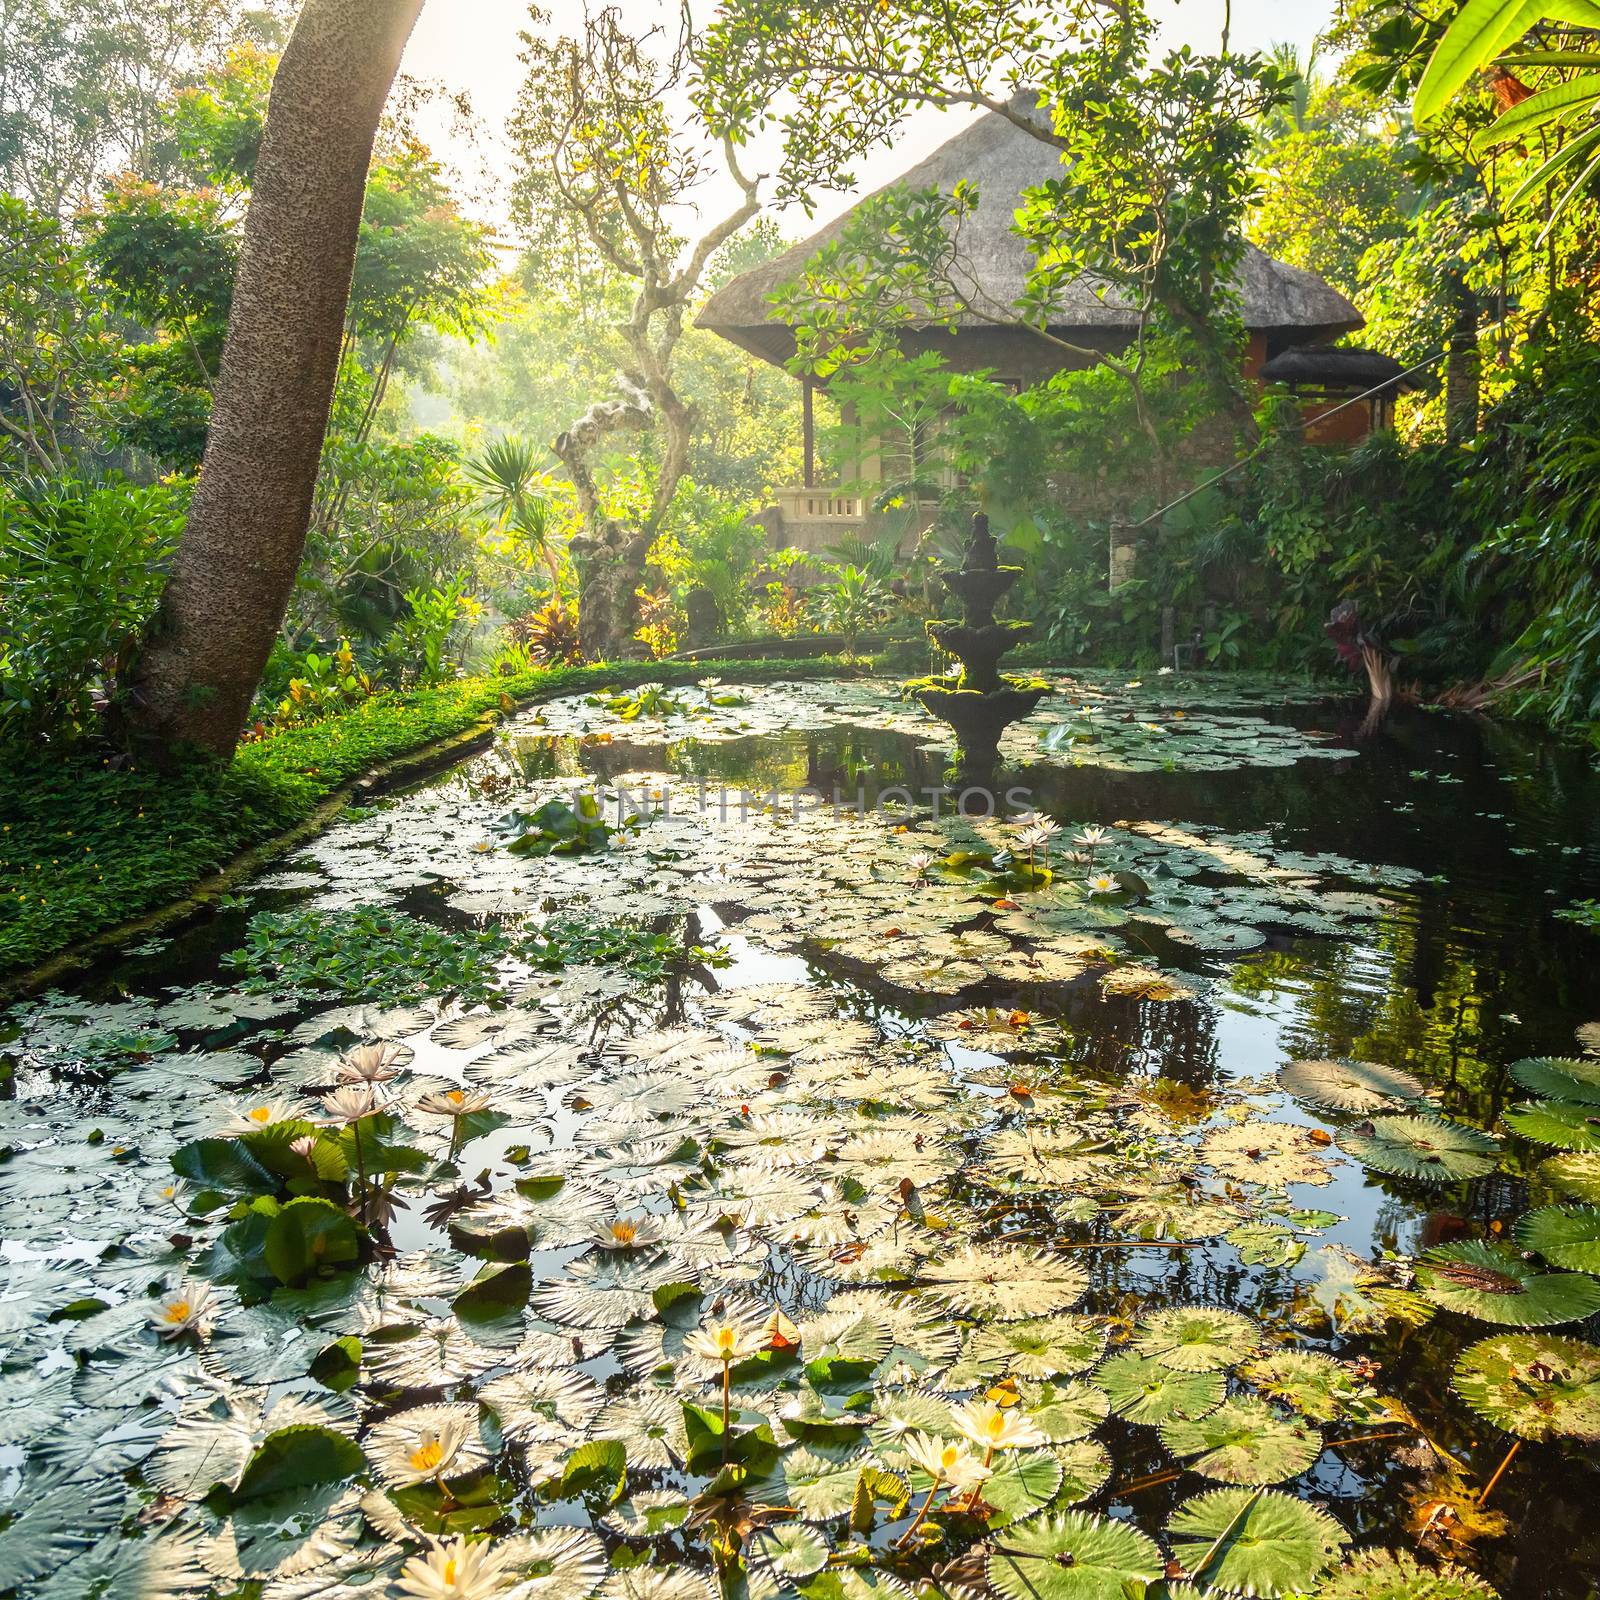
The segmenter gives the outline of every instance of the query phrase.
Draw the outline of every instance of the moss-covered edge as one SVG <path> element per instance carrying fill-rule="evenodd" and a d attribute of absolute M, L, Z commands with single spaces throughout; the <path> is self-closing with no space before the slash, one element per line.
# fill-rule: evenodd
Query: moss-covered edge
<path fill-rule="evenodd" d="M 805 660 L 645 662 L 539 669 L 513 678 L 466 678 L 433 688 L 377 695 L 346 711 L 244 746 L 226 767 L 206 762 L 162 772 L 120 766 L 102 754 L 35 752 L 12 760 L 0 774 L 0 1000 L 36 991 L 128 939 L 166 929 L 202 911 L 267 863 L 322 832 L 351 802 L 439 769 L 490 738 L 501 718 L 530 704 L 578 691 L 651 682 L 683 683 L 710 675 L 746 682 L 847 675 L 863 665 L 822 658 Z"/>

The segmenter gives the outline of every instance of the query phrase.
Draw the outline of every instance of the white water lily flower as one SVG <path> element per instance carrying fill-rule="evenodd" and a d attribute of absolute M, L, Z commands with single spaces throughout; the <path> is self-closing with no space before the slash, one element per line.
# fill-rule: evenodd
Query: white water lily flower
<path fill-rule="evenodd" d="M 923 877 L 934 862 L 931 855 L 919 853 L 910 857 L 907 864 L 917 878 Z"/>
<path fill-rule="evenodd" d="M 710 1360 L 731 1364 L 759 1353 L 764 1347 L 761 1331 L 747 1321 L 711 1322 L 685 1337 L 685 1347 Z"/>
<path fill-rule="evenodd" d="M 352 1123 L 379 1110 L 379 1102 L 371 1087 L 364 1084 L 347 1084 L 324 1094 L 322 1100 L 325 1115 L 324 1120 L 330 1125 Z"/>
<path fill-rule="evenodd" d="M 375 1084 L 388 1081 L 399 1075 L 402 1052 L 393 1045 L 383 1044 L 367 1044 L 355 1048 L 345 1054 L 338 1065 L 336 1077 L 339 1082 Z"/>
<path fill-rule="evenodd" d="M 1085 826 L 1074 835 L 1072 841 L 1075 845 L 1087 849 L 1092 849 L 1103 843 L 1108 838 L 1108 831 L 1104 827 L 1096 826 Z"/>
<path fill-rule="evenodd" d="M 942 1440 L 922 1432 L 914 1432 L 905 1439 L 905 1447 L 908 1454 L 935 1482 L 963 1489 L 972 1488 L 992 1475 L 990 1470 L 978 1460 L 968 1443 Z"/>
<path fill-rule="evenodd" d="M 150 1323 L 164 1340 L 176 1339 L 191 1332 L 202 1338 L 208 1332 L 213 1299 L 212 1292 L 205 1285 L 185 1283 L 171 1296 L 158 1304 L 150 1316 Z"/>
<path fill-rule="evenodd" d="M 493 1102 L 493 1097 L 488 1093 L 458 1088 L 422 1095 L 416 1103 L 417 1109 L 427 1114 L 455 1117 L 469 1115 L 489 1109 Z"/>
<path fill-rule="evenodd" d="M 620 1251 L 644 1248 L 658 1243 L 662 1237 L 662 1231 L 656 1219 L 645 1213 L 626 1216 L 619 1215 L 609 1221 L 596 1224 L 591 1233 L 592 1241 L 602 1249 Z"/>
<path fill-rule="evenodd" d="M 289 1147 L 293 1153 L 309 1161 L 314 1154 L 317 1144 L 317 1138 L 311 1135 L 302 1135 L 292 1140 Z"/>
<path fill-rule="evenodd" d="M 962 1436 L 988 1451 L 1033 1448 L 1046 1444 L 1046 1437 L 1039 1425 L 1015 1409 L 1007 1409 L 987 1400 L 972 1400 L 951 1409 L 952 1420 Z"/>
<path fill-rule="evenodd" d="M 259 1131 L 287 1121 L 303 1120 L 302 1114 L 284 1100 L 276 1099 L 257 1103 L 236 1112 L 234 1118 L 225 1131 L 235 1134 Z"/>
<path fill-rule="evenodd" d="M 399 1592 L 410 1600 L 487 1600 L 502 1593 L 514 1575 L 505 1558 L 486 1540 L 472 1542 L 458 1537 L 447 1541 L 433 1541 L 427 1552 L 406 1562 L 399 1579 Z"/>
<path fill-rule="evenodd" d="M 1033 809 L 1029 809 L 1018 814 L 1010 820 L 1011 825 L 1021 830 L 1029 829 L 1046 820 L 1042 814 Z"/>
<path fill-rule="evenodd" d="M 442 1480 L 454 1466 L 458 1475 L 481 1459 L 474 1408 L 445 1405 L 424 1405 L 401 1413 L 378 1425 L 367 1440 L 367 1452 L 377 1471 L 389 1482 L 398 1485 Z"/>
<path fill-rule="evenodd" d="M 1087 879 L 1087 887 L 1091 895 L 1113 894 L 1120 892 L 1121 886 L 1117 879 L 1109 873 L 1099 873 L 1091 876 Z"/>

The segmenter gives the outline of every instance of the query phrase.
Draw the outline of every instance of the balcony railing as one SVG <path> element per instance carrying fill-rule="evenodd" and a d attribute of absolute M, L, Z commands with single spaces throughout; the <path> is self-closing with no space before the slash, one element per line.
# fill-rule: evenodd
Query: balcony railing
<path fill-rule="evenodd" d="M 835 489 L 794 487 L 786 487 L 773 490 L 773 501 L 782 512 L 785 522 L 791 524 L 825 523 L 856 524 L 865 520 L 866 504 L 863 497 L 844 493 Z"/>

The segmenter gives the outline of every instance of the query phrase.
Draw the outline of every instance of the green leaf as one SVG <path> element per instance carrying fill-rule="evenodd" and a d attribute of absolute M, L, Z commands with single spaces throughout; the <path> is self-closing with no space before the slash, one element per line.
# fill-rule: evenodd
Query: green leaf
<path fill-rule="evenodd" d="M 230 1284 L 243 1290 L 275 1281 L 265 1259 L 265 1242 L 272 1221 L 279 1209 L 275 1202 L 264 1196 L 246 1216 L 228 1225 L 199 1263 L 206 1277 L 216 1283 Z"/>
<path fill-rule="evenodd" d="M 1537 1442 L 1567 1436 L 1591 1443 L 1600 1441 L 1600 1348 L 1582 1341 L 1551 1334 L 1495 1334 L 1467 1348 L 1458 1359 L 1451 1383 L 1457 1393 L 1475 1412 L 1496 1427 L 1524 1439 Z"/>
<path fill-rule="evenodd" d="M 261 1250 L 267 1266 L 280 1283 L 292 1287 L 301 1285 L 312 1275 L 326 1269 L 346 1266 L 360 1259 L 361 1237 L 353 1221 L 341 1209 L 324 1199 L 307 1197 L 290 1201 L 268 1225 Z"/>
<path fill-rule="evenodd" d="M 1522 1059 L 1510 1065 L 1510 1074 L 1517 1083 L 1542 1099 L 1600 1105 L 1600 1058 L 1539 1057 Z M 1595 135 L 1600 138 L 1600 128 Z"/>
<path fill-rule="evenodd" d="M 764 1474 L 777 1462 L 779 1451 L 769 1426 L 763 1423 L 752 1429 L 739 1430 L 739 1412 L 734 1413 L 725 1453 L 722 1413 L 685 1402 L 682 1407 L 688 1447 L 687 1467 L 691 1473 L 716 1473 L 723 1465 L 739 1465 L 755 1475 Z"/>
<path fill-rule="evenodd" d="M 1432 1568 L 1423 1566 L 1406 1551 L 1363 1550 L 1318 1585 L 1317 1600 L 1498 1600 L 1496 1591 L 1476 1575 L 1451 1564 Z"/>
<path fill-rule="evenodd" d="M 310 1376 L 331 1390 L 342 1393 L 351 1388 L 358 1378 L 362 1356 L 361 1340 L 350 1335 L 336 1340 L 321 1351 L 309 1367 Z"/>
<path fill-rule="evenodd" d="M 1278 1073 L 1278 1085 L 1291 1096 L 1330 1109 L 1367 1113 L 1392 1108 L 1401 1103 L 1425 1098 L 1426 1084 L 1408 1072 L 1382 1064 L 1346 1059 L 1308 1059 L 1292 1061 Z"/>
<path fill-rule="evenodd" d="M 502 1267 L 485 1269 L 452 1300 L 452 1307 L 462 1324 L 480 1338 L 494 1332 L 519 1333 L 532 1286 L 532 1275 L 527 1263 L 515 1263 Z"/>
<path fill-rule="evenodd" d="M 862 1460 L 859 1450 L 799 1445 L 786 1452 L 778 1466 L 786 1500 L 803 1520 L 822 1521 L 852 1512 L 859 1485 Z"/>
<path fill-rule="evenodd" d="M 1436 1184 L 1485 1175 L 1494 1170 L 1498 1141 L 1481 1131 L 1429 1116 L 1382 1116 L 1339 1135 L 1339 1147 L 1369 1168 L 1397 1176 Z"/>
<path fill-rule="evenodd" d="M 1317 1592 L 1312 1586 L 1349 1544 L 1349 1536 L 1330 1515 L 1303 1501 L 1276 1490 L 1220 1489 L 1196 1496 L 1177 1507 L 1166 1530 L 1173 1555 L 1190 1574 L 1196 1585 L 1252 1595 L 1273 1596 L 1296 1590 Z"/>
<path fill-rule="evenodd" d="M 207 1137 L 182 1146 L 171 1157 L 174 1172 L 200 1187 L 235 1195 L 277 1194 L 278 1179 L 262 1165 L 241 1141 Z"/>
<path fill-rule="evenodd" d="M 623 1441 L 615 1439 L 587 1441 L 569 1456 L 561 1477 L 561 1488 L 564 1495 L 582 1496 L 593 1490 L 603 1491 L 608 1504 L 614 1504 L 620 1499 L 626 1484 L 626 1449 Z"/>
<path fill-rule="evenodd" d="M 755 1551 L 774 1572 L 787 1579 L 802 1579 L 822 1570 L 830 1553 L 828 1544 L 817 1531 L 801 1523 L 791 1523 L 761 1531 L 755 1541 Z"/>
<path fill-rule="evenodd" d="M 1209 1371 L 1192 1373 L 1176 1371 L 1155 1358 L 1125 1353 L 1107 1359 L 1093 1375 L 1110 1397 L 1113 1411 L 1133 1423 L 1158 1424 L 1172 1417 L 1199 1418 L 1220 1405 L 1226 1393 L 1226 1380 L 1219 1372 Z"/>
<path fill-rule="evenodd" d="M 860 1468 L 850 1507 L 850 1529 L 861 1536 L 870 1533 L 875 1523 L 877 1506 L 881 1503 L 889 1508 L 888 1514 L 891 1521 L 899 1517 L 907 1508 L 910 1496 L 907 1483 L 899 1474 L 869 1465 Z"/>
<path fill-rule="evenodd" d="M 1429 1250 L 1416 1264 L 1416 1281 L 1424 1296 L 1443 1308 L 1483 1320 L 1518 1327 L 1546 1326 L 1581 1319 L 1600 1309 L 1600 1282 L 1583 1274 L 1546 1274 L 1509 1249 L 1478 1240 L 1467 1240 Z"/>
<path fill-rule="evenodd" d="M 1055 1498 L 1062 1485 L 1064 1472 L 1061 1462 L 1049 1451 L 1010 1451 L 997 1463 L 991 1477 L 984 1481 L 980 1490 L 983 1500 L 997 1510 L 988 1525 L 995 1530 L 1020 1521 L 1039 1512 Z"/>
<path fill-rule="evenodd" d="M 1313 1464 L 1323 1448 L 1319 1432 L 1303 1419 L 1285 1418 L 1266 1402 L 1250 1397 L 1232 1398 L 1200 1420 L 1173 1418 L 1161 1424 L 1160 1435 L 1167 1448 L 1195 1471 L 1227 1483 L 1247 1485 L 1274 1483 L 1298 1476 Z"/>
<path fill-rule="evenodd" d="M 1203 1306 L 1182 1306 L 1156 1312 L 1137 1325 L 1130 1347 L 1137 1354 L 1152 1357 L 1175 1371 L 1198 1372 L 1230 1367 L 1252 1352 L 1261 1339 L 1258 1327 L 1250 1318 L 1234 1312 Z"/>
<path fill-rule="evenodd" d="M 1524 34 L 1544 15 L 1551 0 L 1467 0 L 1435 49 L 1416 92 L 1412 114 L 1418 125 L 1433 119 L 1478 70 Z"/>
<path fill-rule="evenodd" d="M 1306 1245 L 1290 1228 L 1278 1223 L 1257 1221 L 1238 1224 L 1222 1237 L 1238 1251 L 1241 1262 L 1247 1265 L 1284 1267 L 1296 1265 L 1305 1255 Z"/>
<path fill-rule="evenodd" d="M 365 1470 L 365 1459 L 358 1445 L 344 1434 L 320 1425 L 295 1425 L 269 1434 L 248 1461 L 232 1496 L 236 1502 L 343 1481 Z"/>
<path fill-rule="evenodd" d="M 986 1560 L 990 1585 L 1007 1600 L 1122 1600 L 1161 1575 L 1164 1566 L 1158 1546 L 1142 1532 L 1126 1524 L 1073 1509 L 1046 1517 L 1038 1517 L 1002 1532 Z"/>
<path fill-rule="evenodd" d="M 1516 1242 L 1522 1250 L 1536 1252 L 1552 1265 L 1586 1273 L 1600 1273 L 1600 1206 L 1548 1206 L 1525 1214 L 1515 1225 Z"/>
<path fill-rule="evenodd" d="M 1533 1141 L 1565 1150 L 1588 1152 L 1600 1151 L 1600 1107 L 1550 1100 L 1544 1100 L 1511 1107 L 1503 1115 L 1504 1123 L 1514 1132 Z"/>

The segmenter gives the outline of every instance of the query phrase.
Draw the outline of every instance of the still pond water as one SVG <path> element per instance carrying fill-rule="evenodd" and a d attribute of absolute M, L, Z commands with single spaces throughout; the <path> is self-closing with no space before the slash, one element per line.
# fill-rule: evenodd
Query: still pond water
<path fill-rule="evenodd" d="M 1073 680 L 1009 741 L 1000 817 L 933 801 L 947 756 L 885 686 L 800 684 L 571 699 L 526 714 L 464 766 L 358 812 L 211 917 L 15 1010 L 0 1037 L 16 1071 L 1 1109 L 7 1281 L 0 1303 L 8 1385 L 0 1410 L 0 1594 L 381 1596 L 425 1536 L 492 1529 L 508 1592 L 550 1600 L 705 1600 L 716 1533 L 690 1503 L 719 1472 L 722 1368 L 685 1342 L 701 1322 L 733 1321 L 755 1341 L 731 1371 L 744 1503 L 771 1508 L 741 1526 L 749 1596 L 849 1600 L 913 1589 L 1018 1600 L 1215 1591 L 1581 1600 L 1600 1590 L 1600 1284 L 1600 1039 L 1600 933 L 1553 914 L 1600 891 L 1600 779 L 1582 753 L 1488 723 L 1405 710 L 1360 738 L 1358 703 L 1203 680 Z M 261 1194 L 345 1199 L 350 1173 L 276 1171 L 271 1128 L 325 1127 L 341 1064 L 359 1044 L 390 1046 L 366 1153 L 402 1150 L 360 1261 L 242 1266 L 239 1218 Z M 447 931 L 646 928 L 669 935 L 651 963 L 499 951 L 492 1004 L 460 1003 L 412 942 L 375 997 L 353 986 L 348 948 L 319 971 L 303 960 L 316 938 L 380 946 L 393 924 Z M 1025 1423 L 966 1503 L 945 1497 L 906 1540 L 932 1483 L 910 1445 L 962 1436 L 961 1403 L 985 1398 Z M 503 817 L 588 790 L 637 822 L 591 853 L 512 853 Z M 289 932 L 250 965 L 226 964 L 264 914 Z M 1408 1565 L 1361 1564 L 1356 1552 L 1388 1549 L 1445 1575 L 1426 1591 Z M 205 1305 L 188 1333 L 150 1325 L 175 1298 Z M 1038 845 L 1019 843 L 1019 809 L 1062 825 Z M 417 1441 L 442 1443 L 448 1470 L 416 1472 Z"/>

